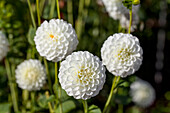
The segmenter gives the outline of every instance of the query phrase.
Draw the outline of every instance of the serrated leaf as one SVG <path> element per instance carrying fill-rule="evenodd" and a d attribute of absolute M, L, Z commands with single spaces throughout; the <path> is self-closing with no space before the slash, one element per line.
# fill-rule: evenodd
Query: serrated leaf
<path fill-rule="evenodd" d="M 63 113 L 69 113 L 70 111 L 75 109 L 76 107 L 76 105 L 73 100 L 69 100 L 67 101 L 66 101 L 62 103 L 62 107 Z M 57 108 L 56 112 L 59 113 L 60 111 L 59 107 L 61 106 L 60 104 Z"/>
<path fill-rule="evenodd" d="M 89 112 L 87 113 L 102 113 L 99 107 L 95 105 L 91 105 L 88 110 Z"/>

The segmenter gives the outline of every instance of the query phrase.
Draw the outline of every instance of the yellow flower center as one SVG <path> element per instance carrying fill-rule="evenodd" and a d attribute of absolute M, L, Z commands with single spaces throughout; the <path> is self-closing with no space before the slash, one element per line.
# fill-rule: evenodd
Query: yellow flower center
<path fill-rule="evenodd" d="M 81 83 L 84 82 L 82 83 L 86 83 L 90 80 L 90 76 L 92 76 L 93 72 L 92 74 L 91 70 L 87 69 L 83 69 L 83 68 L 79 71 L 78 72 L 78 79 Z"/>
<path fill-rule="evenodd" d="M 54 35 L 50 34 L 50 37 L 53 38 L 54 38 Z"/>

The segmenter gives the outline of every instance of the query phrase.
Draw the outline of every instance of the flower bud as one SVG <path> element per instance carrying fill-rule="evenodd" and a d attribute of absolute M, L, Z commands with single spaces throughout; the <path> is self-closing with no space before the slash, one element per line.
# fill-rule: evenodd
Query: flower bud
<path fill-rule="evenodd" d="M 140 4 L 140 0 L 133 0 L 132 3 L 134 5 L 139 5 Z"/>

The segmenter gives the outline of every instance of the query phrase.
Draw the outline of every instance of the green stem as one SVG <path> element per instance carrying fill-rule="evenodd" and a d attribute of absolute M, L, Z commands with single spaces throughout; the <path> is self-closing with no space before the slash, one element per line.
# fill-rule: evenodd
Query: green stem
<path fill-rule="evenodd" d="M 58 19 L 61 19 L 60 15 L 60 11 L 59 4 L 58 0 L 56 0 L 57 9 Z"/>
<path fill-rule="evenodd" d="M 82 28 L 83 22 L 82 24 L 83 19 L 82 21 L 83 17 L 84 5 L 84 0 L 80 0 L 79 2 L 79 6 L 78 17 L 76 25 L 76 31 L 78 39 L 80 39 L 80 37 L 82 32 Z"/>
<path fill-rule="evenodd" d="M 28 4 L 31 17 L 34 28 L 36 28 L 35 20 L 31 6 L 30 0 L 27 0 L 27 2 Z"/>
<path fill-rule="evenodd" d="M 36 0 L 37 13 L 38 22 L 38 26 L 40 26 L 41 22 L 39 10 L 39 0 Z"/>
<path fill-rule="evenodd" d="M 19 110 L 18 108 L 17 95 L 15 91 L 16 91 L 15 86 L 14 82 L 13 84 L 12 81 L 13 79 L 12 78 L 10 66 L 8 59 L 6 57 L 5 61 L 5 65 L 7 73 L 7 77 L 8 77 L 9 84 L 11 95 L 13 105 L 15 113 L 16 112 L 20 111 Z"/>
<path fill-rule="evenodd" d="M 67 10 L 68 18 L 68 22 L 72 24 L 73 26 L 73 5 L 72 0 L 68 0 L 67 5 Z"/>
<path fill-rule="evenodd" d="M 113 81 L 112 87 L 108 98 L 104 108 L 103 111 L 103 113 L 106 113 L 106 111 L 111 100 L 112 96 L 114 92 L 114 90 L 118 82 L 119 82 L 120 76 L 115 76 L 114 80 Z"/>
<path fill-rule="evenodd" d="M 83 105 L 84 109 L 84 113 L 88 113 L 88 105 L 86 100 L 82 100 Z"/>
<path fill-rule="evenodd" d="M 49 72 L 47 60 L 44 58 L 44 62 L 46 70 L 48 82 L 48 84 L 50 91 L 51 95 L 53 93 L 52 90 L 52 85 L 51 78 Z"/>
<path fill-rule="evenodd" d="M 62 113 L 62 108 L 61 95 L 61 87 L 59 86 L 58 77 L 58 66 L 56 61 L 55 64 L 55 84 L 58 84 L 59 88 L 58 86 L 58 92 L 59 90 L 58 95 L 56 94 L 57 99 L 59 100 L 59 105 L 60 103 L 59 107 L 60 113 Z"/>
<path fill-rule="evenodd" d="M 55 7 L 55 0 L 52 0 L 51 5 L 49 17 L 50 19 L 53 18 Z"/>
<path fill-rule="evenodd" d="M 128 33 L 130 34 L 131 33 L 131 29 L 132 19 L 132 9 L 130 9 L 129 13 L 130 17 L 129 28 Z"/>
<path fill-rule="evenodd" d="M 31 113 L 34 113 L 35 109 L 34 111 L 35 99 L 35 92 L 33 92 L 35 91 L 31 92 Z"/>
<path fill-rule="evenodd" d="M 55 62 L 55 84 L 58 84 L 58 69 L 57 62 Z"/>
<path fill-rule="evenodd" d="M 54 111 L 50 102 L 48 102 L 49 109 L 50 113 L 54 113 Z M 49 92 L 47 90 L 45 93 L 47 100 L 49 97 Z"/>

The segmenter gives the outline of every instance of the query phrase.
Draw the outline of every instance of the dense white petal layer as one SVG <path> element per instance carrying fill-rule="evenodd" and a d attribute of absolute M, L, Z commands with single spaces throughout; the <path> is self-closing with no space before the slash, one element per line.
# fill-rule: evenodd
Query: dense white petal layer
<path fill-rule="evenodd" d="M 116 76 L 127 77 L 125 76 L 130 75 L 132 74 L 139 69 L 139 68 L 142 63 L 142 59 L 143 51 L 141 47 L 140 46 L 138 38 L 129 34 L 117 33 L 112 36 L 108 37 L 108 38 L 104 43 L 101 49 L 101 55 L 103 62 L 104 65 L 106 65 L 107 70 Z"/>
<path fill-rule="evenodd" d="M 67 59 L 61 62 L 61 66 L 59 70 L 59 75 L 58 75 L 61 86 L 67 93 L 70 96 L 72 96 L 77 99 L 83 99 L 85 100 L 90 98 L 96 96 L 103 87 L 103 86 L 105 82 L 106 75 L 105 74 L 105 69 L 98 57 L 86 51 L 83 52 L 82 51 L 76 52 L 75 52 L 65 58 Z"/>
<path fill-rule="evenodd" d="M 35 90 L 40 90 L 40 89 L 46 82 L 46 73 L 44 67 L 39 60 L 28 59 L 30 60 L 26 60 L 17 66 L 17 69 L 15 70 L 16 76 L 15 74 L 16 78 L 16 81 L 19 87 L 23 89 L 30 90 L 28 91 Z"/>
<path fill-rule="evenodd" d="M 63 19 L 51 19 L 49 22 L 45 21 L 42 23 L 40 27 L 39 26 L 36 32 L 36 37 L 35 35 L 34 39 L 36 46 L 37 50 L 41 56 L 45 57 L 47 60 L 55 62 L 61 61 L 63 59 L 68 55 L 72 53 L 73 50 L 75 50 L 78 44 L 78 41 L 77 36 L 74 29 L 71 24 L 67 23 L 68 22 L 61 20 Z"/>
<path fill-rule="evenodd" d="M 0 61 L 6 56 L 9 50 L 9 43 L 5 35 L 5 33 L 4 35 L 2 31 L 0 31 Z"/>
<path fill-rule="evenodd" d="M 140 79 L 136 81 L 131 84 L 130 89 L 130 94 L 132 97 L 132 101 L 138 105 L 142 107 L 148 107 L 152 104 L 155 99 L 155 91 L 151 85 L 147 82 Z"/>

